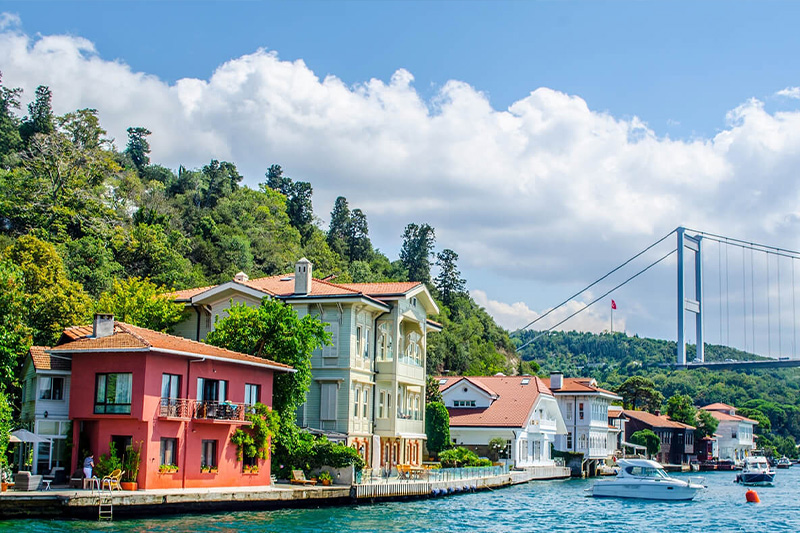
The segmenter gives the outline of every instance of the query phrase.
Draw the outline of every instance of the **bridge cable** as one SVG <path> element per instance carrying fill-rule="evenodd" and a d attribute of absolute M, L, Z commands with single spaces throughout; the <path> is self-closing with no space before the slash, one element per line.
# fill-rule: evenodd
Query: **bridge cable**
<path fill-rule="evenodd" d="M 776 257 L 777 271 L 777 279 L 778 287 L 777 285 L 778 321 L 778 357 L 782 356 L 781 355 L 782 349 L 782 314 L 781 291 L 781 280 L 780 261 L 780 257 Z"/>
<path fill-rule="evenodd" d="M 746 271 L 745 250 L 746 249 L 742 248 L 742 292 L 743 314 L 743 324 L 744 346 L 744 351 L 747 351 L 747 320 L 746 313 L 747 315 L 746 294 L 746 283 L 745 279 Z"/>
<path fill-rule="evenodd" d="M 769 254 L 767 251 L 766 256 L 766 272 L 768 289 L 767 292 L 767 299 L 768 321 L 768 354 L 771 358 L 772 355 L 771 348 L 771 304 L 770 306 L 771 298 L 770 296 L 771 292 L 771 282 L 770 277 L 769 258 Z"/>
<path fill-rule="evenodd" d="M 729 346 L 730 344 L 730 311 L 729 276 L 729 265 L 728 252 L 729 248 L 726 244 L 725 249 L 725 274 L 726 296 L 726 345 Z"/>
<path fill-rule="evenodd" d="M 688 228 L 683 229 L 702 235 L 706 239 L 722 243 L 724 238 L 724 243 L 732 246 L 736 246 L 748 248 L 755 248 L 760 251 L 788 257 L 800 257 L 800 251 L 791 250 L 734 238 Z"/>
<path fill-rule="evenodd" d="M 755 321 L 755 303 L 754 280 L 754 249 L 750 247 L 750 259 L 751 281 L 751 320 L 752 336 L 753 348 L 752 353 L 756 353 Z"/>
<path fill-rule="evenodd" d="M 632 257 L 603 276 L 574 294 L 524 326 L 519 330 L 525 330 L 554 311 L 560 308 L 573 299 L 605 279 L 645 253 L 671 236 L 677 230 L 672 230 L 663 237 Z"/>
<path fill-rule="evenodd" d="M 593 300 L 580 309 L 574 312 L 556 324 L 544 331 L 529 341 L 517 348 L 517 352 L 553 330 L 573 317 L 587 309 L 613 292 L 631 281 L 666 259 L 678 250 L 675 248 L 660 258 L 624 281 Z"/>
<path fill-rule="evenodd" d="M 795 297 L 796 293 L 795 282 L 795 262 L 794 258 L 791 262 L 792 272 L 792 299 L 793 321 L 793 332 L 792 353 L 793 357 L 796 357 L 796 343 L 797 327 L 796 312 Z"/>
<path fill-rule="evenodd" d="M 722 250 L 722 242 L 717 240 L 718 248 L 718 272 L 719 316 L 719 344 L 722 345 L 724 344 L 723 339 L 723 321 L 722 298 L 722 264 L 721 260 Z"/>

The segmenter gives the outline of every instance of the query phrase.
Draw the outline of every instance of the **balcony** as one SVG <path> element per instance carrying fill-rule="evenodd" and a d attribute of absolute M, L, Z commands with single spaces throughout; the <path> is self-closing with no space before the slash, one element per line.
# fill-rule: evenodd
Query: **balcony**
<path fill-rule="evenodd" d="M 242 403 L 207 401 L 202 401 L 187 399 L 162 398 L 159 405 L 159 418 L 185 420 L 194 420 L 213 423 L 227 423 L 250 424 L 245 419 L 248 405 Z"/>

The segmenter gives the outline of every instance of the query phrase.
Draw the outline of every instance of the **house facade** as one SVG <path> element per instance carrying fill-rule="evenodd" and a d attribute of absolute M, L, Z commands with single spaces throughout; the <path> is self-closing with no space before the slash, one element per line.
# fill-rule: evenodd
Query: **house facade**
<path fill-rule="evenodd" d="M 609 406 L 608 413 L 609 437 L 608 448 L 616 453 L 617 450 L 622 451 L 624 446 L 625 432 L 625 428 L 628 418 L 624 415 L 622 406 Z"/>
<path fill-rule="evenodd" d="M 450 416 L 450 434 L 454 444 L 474 450 L 480 456 L 490 456 L 489 441 L 499 437 L 507 442 L 505 453 L 516 468 L 555 465 L 550 453 L 551 444 L 567 431 L 555 398 L 542 380 L 534 376 L 452 377 L 437 377 L 442 398 Z"/>
<path fill-rule="evenodd" d="M 557 450 L 582 453 L 586 462 L 594 463 L 608 459 L 618 448 L 618 438 L 622 429 L 622 420 L 618 426 L 609 423 L 611 402 L 621 400 L 621 396 L 597 386 L 596 380 L 589 378 L 566 378 L 560 373 L 554 371 L 549 379 L 544 380 L 545 385 L 549 387 L 558 402 L 567 430 L 566 435 L 559 435 L 554 443 Z M 592 465 L 588 465 L 590 471 Z"/>
<path fill-rule="evenodd" d="M 711 414 L 719 423 L 715 434 L 717 458 L 721 460 L 731 460 L 737 463 L 742 461 L 756 446 L 754 438 L 754 430 L 758 422 L 736 414 L 736 408 L 725 403 L 714 403 L 701 408 Z"/>
<path fill-rule="evenodd" d="M 57 345 L 47 350 L 52 357 L 71 357 L 72 378 L 70 389 L 69 416 L 72 421 L 73 450 L 71 460 L 72 471 L 79 467 L 88 451 L 94 453 L 95 461 L 113 445 L 120 457 L 128 445 L 141 446 L 141 464 L 137 480 L 144 489 L 245 486 L 262 486 L 270 484 L 270 460 L 238 461 L 236 446 L 229 440 L 235 431 L 251 424 L 244 419 L 246 413 L 257 401 L 271 407 L 274 373 L 294 371 L 286 365 L 114 321 L 112 315 L 96 315 L 94 325 L 68 328 Z"/>
<path fill-rule="evenodd" d="M 241 272 L 230 282 L 215 286 L 176 292 L 171 297 L 187 306 L 187 318 L 175 328 L 176 334 L 201 341 L 213 328 L 216 320 L 224 318 L 232 302 L 257 307 L 264 297 L 280 299 L 293 307 L 299 316 L 315 315 L 323 322 L 334 344 L 315 351 L 312 356 L 312 383 L 305 402 L 297 414 L 298 425 L 314 433 L 326 434 L 333 440 L 340 440 L 357 449 L 369 468 L 391 468 L 398 464 L 421 464 L 425 434 L 424 412 L 427 333 L 441 330 L 441 326 L 429 320 L 428 315 L 438 313 L 438 308 L 424 284 L 418 282 L 338 284 L 312 278 L 313 265 L 306 258 L 296 262 L 294 274 L 251 279 Z"/>
<path fill-rule="evenodd" d="M 694 427 L 686 424 L 671 420 L 667 417 L 642 411 L 624 410 L 624 414 L 628 420 L 626 424 L 626 441 L 630 443 L 630 438 L 635 432 L 646 429 L 653 431 L 661 439 L 661 448 L 654 459 L 665 464 L 682 464 L 687 463 L 696 458 L 694 446 Z"/>
<path fill-rule="evenodd" d="M 34 474 L 42 474 L 49 473 L 52 467 L 67 466 L 70 460 L 66 444 L 70 430 L 69 409 L 71 362 L 69 358 L 51 356 L 45 347 L 35 346 L 30 348 L 23 364 L 20 420 L 25 428 L 48 441 L 33 444 L 32 469 Z"/>

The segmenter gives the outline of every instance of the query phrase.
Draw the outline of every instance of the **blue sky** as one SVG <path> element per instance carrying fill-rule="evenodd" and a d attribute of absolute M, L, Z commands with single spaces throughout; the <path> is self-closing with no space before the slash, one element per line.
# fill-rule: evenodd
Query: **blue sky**
<path fill-rule="evenodd" d="M 76 2 L 6 1 L 1 5 L 0 64 L 5 85 L 23 87 L 28 98 L 39 83 L 52 86 L 56 112 L 96 106 L 102 122 L 119 144 L 131 124 L 151 128 L 154 162 L 199 167 L 212 158 L 233 160 L 253 187 L 271 163 L 280 163 L 291 177 L 313 182 L 315 211 L 325 222 L 335 197 L 342 194 L 367 213 L 374 244 L 396 259 L 403 227 L 410 222 L 429 222 L 437 228 L 437 247 L 455 249 L 472 294 L 507 328 L 520 326 L 680 224 L 791 249 L 799 249 L 800 81 L 800 4 L 785 2 L 320 2 Z M 615 329 L 674 339 L 674 268 L 667 266 L 617 294 Z M 564 327 L 597 331 L 608 327 L 607 308 L 582 315 Z"/>

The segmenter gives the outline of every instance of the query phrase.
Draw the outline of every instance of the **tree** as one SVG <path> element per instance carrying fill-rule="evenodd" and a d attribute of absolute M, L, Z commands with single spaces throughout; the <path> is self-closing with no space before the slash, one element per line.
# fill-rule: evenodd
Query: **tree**
<path fill-rule="evenodd" d="M 20 100 L 21 88 L 9 88 L 2 85 L 2 72 L 0 72 L 0 164 L 2 164 L 7 155 L 15 153 L 22 148 L 22 139 L 19 133 L 19 129 L 20 121 L 13 110 L 20 108 Z"/>
<path fill-rule="evenodd" d="M 212 208 L 216 206 L 221 199 L 230 195 L 238 188 L 239 184 L 243 178 L 238 172 L 234 164 L 224 161 L 220 162 L 216 160 L 212 160 L 209 165 L 204 166 L 202 170 L 203 182 L 201 189 L 199 192 L 200 197 L 197 206 L 205 208 Z"/>
<path fill-rule="evenodd" d="M 412 281 L 418 281 L 424 283 L 430 282 L 430 258 L 433 252 L 433 248 L 435 241 L 435 233 L 432 227 L 424 223 L 420 225 L 412 223 L 406 226 L 403 236 L 403 242 L 400 254 L 401 261 L 408 273 L 408 279 Z"/>
<path fill-rule="evenodd" d="M 695 432 L 695 441 L 698 441 L 706 437 L 711 437 L 717 429 L 719 422 L 707 411 L 701 409 L 697 411 L 697 417 L 696 421 L 693 425 L 696 427 Z"/>
<path fill-rule="evenodd" d="M 615 391 L 623 397 L 623 404 L 626 409 L 631 409 L 635 410 L 642 407 L 651 412 L 659 409 L 663 401 L 663 395 L 655 389 L 655 384 L 651 379 L 640 376 L 634 376 L 629 378 Z"/>
<path fill-rule="evenodd" d="M 148 154 L 150 153 L 150 146 L 146 136 L 152 135 L 150 131 L 143 127 L 130 127 L 127 129 L 128 137 L 127 146 L 125 152 L 130 158 L 132 162 L 138 171 L 142 172 L 145 167 L 149 165 L 150 161 Z"/>
<path fill-rule="evenodd" d="M 61 259 L 54 246 L 33 236 L 23 236 L 3 251 L 3 257 L 18 267 L 22 275 L 27 325 L 32 328 L 33 343 L 39 345 L 51 345 L 57 340 L 64 328 L 74 325 L 87 323 L 90 319 L 91 301 L 80 285 L 68 279 Z"/>
<path fill-rule="evenodd" d="M 428 374 L 426 378 L 426 404 L 436 402 L 443 403 L 442 395 L 439 389 L 439 383 L 433 374 Z"/>
<path fill-rule="evenodd" d="M 290 188 L 292 181 L 290 178 L 283 176 L 283 171 L 280 165 L 273 164 L 269 168 L 266 174 L 267 181 L 265 185 L 269 188 L 279 192 L 285 196 L 288 196 L 290 192 Z"/>
<path fill-rule="evenodd" d="M 301 319 L 289 305 L 278 300 L 265 297 L 257 309 L 241 304 L 234 304 L 228 311 L 228 316 L 217 323 L 214 330 L 207 335 L 206 343 L 272 360 L 289 365 L 295 369 L 295 373 L 278 373 L 275 377 L 273 400 L 273 407 L 280 415 L 282 428 L 293 422 L 295 412 L 304 402 L 311 380 L 311 355 L 314 350 L 330 343 L 330 334 L 325 332 L 323 323 L 315 315 L 306 315 Z"/>
<path fill-rule="evenodd" d="M 61 248 L 61 254 L 70 279 L 81 284 L 86 291 L 94 297 L 99 297 L 101 293 L 110 290 L 115 279 L 123 273 L 122 266 L 114 260 L 113 252 L 107 240 L 93 236 L 87 236 L 80 239 L 66 242 Z"/>
<path fill-rule="evenodd" d="M 348 259 L 348 236 L 351 217 L 347 199 L 341 196 L 336 198 L 332 212 L 327 235 L 327 240 L 329 247 L 343 258 Z"/>
<path fill-rule="evenodd" d="M 443 303 L 448 306 L 452 305 L 455 294 L 462 293 L 466 291 L 466 280 L 461 278 L 461 274 L 456 265 L 458 258 L 458 254 L 451 249 L 445 249 L 437 255 L 436 267 L 439 267 L 439 273 L 435 279 L 435 285 L 441 297 Z"/>
<path fill-rule="evenodd" d="M 347 232 L 347 240 L 348 254 L 351 261 L 367 261 L 372 253 L 372 245 L 368 235 L 368 225 L 366 215 L 359 209 L 354 209 L 351 214 Z"/>
<path fill-rule="evenodd" d="M 27 324 L 28 309 L 24 284 L 24 277 L 21 269 L 8 261 L 0 261 L 0 375 L 5 376 L 0 382 L 0 392 L 5 391 L 17 386 L 22 359 L 31 345 L 33 331 Z"/>
<path fill-rule="evenodd" d="M 432 454 L 437 454 L 450 446 L 449 417 L 448 412 L 443 403 L 439 402 L 434 402 L 426 404 L 425 425 L 425 429 L 427 437 L 427 448 Z"/>
<path fill-rule="evenodd" d="M 651 429 L 644 429 L 635 432 L 630 438 L 631 443 L 637 444 L 646 447 L 646 449 L 648 456 L 652 456 L 658 453 L 661 447 L 661 440 Z"/>
<path fill-rule="evenodd" d="M 312 199 L 313 189 L 310 183 L 306 182 L 295 182 L 292 186 L 287 197 L 287 212 L 291 224 L 300 231 L 301 235 L 307 237 L 310 231 L 310 227 L 313 220 L 313 214 Z"/>
<path fill-rule="evenodd" d="M 10 434 L 13 429 L 13 425 L 12 404 L 7 394 L 0 389 L 0 476 L 2 476 L 2 481 L 6 483 L 5 474 L 5 470 L 7 463 L 7 451 Z"/>
<path fill-rule="evenodd" d="M 175 303 L 167 294 L 168 290 L 165 286 L 158 286 L 146 279 L 134 277 L 126 280 L 114 280 L 112 290 L 102 295 L 96 307 L 98 312 L 109 313 L 113 314 L 117 320 L 157 331 L 168 332 L 183 319 L 184 305 L 179 303 Z"/>
<path fill-rule="evenodd" d="M 692 398 L 687 395 L 674 395 L 668 399 L 666 412 L 668 417 L 675 421 L 694 426 L 697 422 L 697 409 L 694 407 Z"/>
<path fill-rule="evenodd" d="M 100 126 L 97 109 L 85 108 L 67 114 L 57 119 L 58 125 L 68 136 L 73 145 L 82 150 L 91 150 L 110 145 L 110 141 L 102 137 L 108 133 Z"/>
<path fill-rule="evenodd" d="M 29 104 L 28 109 L 28 115 L 23 121 L 20 127 L 20 136 L 25 144 L 36 134 L 49 134 L 55 130 L 54 115 L 52 109 L 52 93 L 47 86 L 39 86 L 36 90 L 34 101 Z"/>

